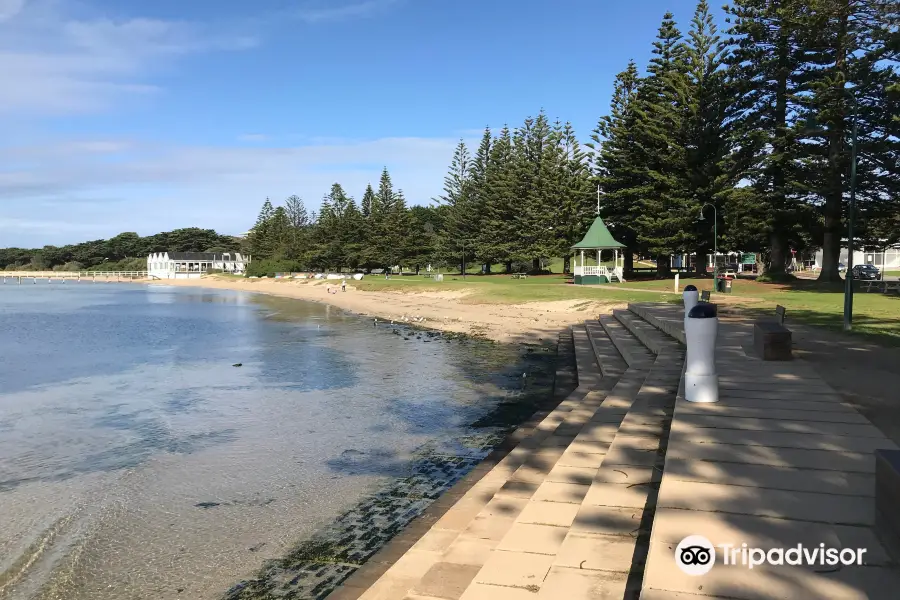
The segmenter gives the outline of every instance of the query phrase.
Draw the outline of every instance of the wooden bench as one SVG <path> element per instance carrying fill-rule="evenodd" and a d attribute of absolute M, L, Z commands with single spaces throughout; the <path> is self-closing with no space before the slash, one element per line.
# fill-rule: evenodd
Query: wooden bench
<path fill-rule="evenodd" d="M 786 310 L 778 304 L 774 321 L 762 320 L 754 323 L 754 348 L 757 354 L 765 361 L 783 361 L 792 360 L 792 333 L 784 325 Z"/>
<path fill-rule="evenodd" d="M 900 450 L 877 449 L 875 453 L 876 457 L 875 480 L 875 503 L 879 521 L 883 521 L 886 528 L 892 533 L 894 538 L 900 538 L 900 513 L 897 509 L 900 504 Z"/>
<path fill-rule="evenodd" d="M 528 275 L 526 274 L 528 273 L 513 273 L 511 278 L 518 279 L 526 279 Z"/>
<path fill-rule="evenodd" d="M 426 273 L 422 275 L 424 276 L 422 277 L 427 278 L 433 278 L 434 276 L 434 274 L 430 273 Z"/>

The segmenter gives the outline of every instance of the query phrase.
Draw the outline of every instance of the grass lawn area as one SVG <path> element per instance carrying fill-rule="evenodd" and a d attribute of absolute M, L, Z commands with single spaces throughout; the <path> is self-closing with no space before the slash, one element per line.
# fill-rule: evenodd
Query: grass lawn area
<path fill-rule="evenodd" d="M 471 294 L 463 302 L 483 304 L 491 303 L 510 304 L 539 301 L 574 300 L 579 299 L 610 303 L 639 302 L 677 300 L 678 294 L 661 294 L 651 291 L 616 290 L 614 286 L 577 286 L 566 283 L 566 277 L 561 275 L 530 276 L 526 279 L 513 279 L 509 275 L 471 276 L 464 279 L 459 275 L 444 274 L 444 282 L 436 282 L 432 279 L 419 276 L 393 276 L 389 281 L 377 275 L 367 277 L 352 284 L 362 290 L 381 291 L 433 292 L 459 290 L 471 290 Z"/>
<path fill-rule="evenodd" d="M 364 290 L 419 291 L 472 290 L 463 302 L 478 303 L 516 304 L 537 301 L 571 300 L 580 299 L 612 304 L 630 302 L 679 302 L 681 293 L 674 293 L 674 280 L 634 280 L 623 283 L 597 286 L 576 286 L 566 283 L 566 278 L 560 275 L 536 276 L 521 280 L 513 279 L 507 275 L 471 276 L 464 280 L 460 275 L 446 275 L 443 283 L 416 276 L 394 277 L 389 281 L 375 275 L 353 284 Z M 814 281 L 800 280 L 787 284 L 763 283 L 740 279 L 733 282 L 733 292 L 729 296 L 719 295 L 726 304 L 771 314 L 778 303 L 786 307 L 788 319 L 836 330 L 841 330 L 843 309 L 843 285 L 823 286 Z M 854 334 L 872 337 L 874 341 L 900 346 L 900 296 L 859 292 L 854 295 Z M 712 289 L 712 279 L 681 277 L 680 288 L 692 282 L 699 290 Z"/>

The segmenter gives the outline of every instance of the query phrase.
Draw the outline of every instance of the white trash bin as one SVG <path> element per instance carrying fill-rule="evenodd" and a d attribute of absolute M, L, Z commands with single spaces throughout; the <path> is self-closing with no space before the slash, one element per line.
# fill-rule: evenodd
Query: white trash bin
<path fill-rule="evenodd" d="M 683 294 L 684 310 L 684 317 L 686 320 L 688 314 L 693 307 L 699 303 L 699 292 L 694 285 L 687 285 L 684 290 Z"/>
<path fill-rule="evenodd" d="M 685 320 L 685 335 L 687 346 L 685 378 L 685 399 L 692 402 L 703 403 L 713 403 L 718 401 L 718 376 L 716 371 L 715 356 L 718 321 L 715 304 L 701 303 L 693 307 Z"/>

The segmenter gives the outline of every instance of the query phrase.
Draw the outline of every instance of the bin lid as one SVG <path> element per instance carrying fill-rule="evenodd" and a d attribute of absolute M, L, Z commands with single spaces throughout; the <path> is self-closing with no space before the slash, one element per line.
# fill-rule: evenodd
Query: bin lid
<path fill-rule="evenodd" d="M 717 309 L 715 304 L 707 303 L 696 304 L 689 312 L 687 317 L 692 318 L 716 318 L 717 314 Z"/>
<path fill-rule="evenodd" d="M 690 291 L 697 291 L 697 289 L 695 285 L 689 284 L 684 289 L 685 292 Z"/>

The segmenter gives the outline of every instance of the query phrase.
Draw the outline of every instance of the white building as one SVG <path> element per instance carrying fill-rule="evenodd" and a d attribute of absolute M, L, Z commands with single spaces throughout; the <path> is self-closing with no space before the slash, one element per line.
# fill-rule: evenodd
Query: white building
<path fill-rule="evenodd" d="M 198 278 L 212 269 L 226 273 L 241 274 L 245 272 L 246 265 L 250 263 L 250 255 L 245 257 L 239 253 L 164 252 L 149 255 L 147 261 L 148 277 L 152 279 L 167 279 Z"/>
<path fill-rule="evenodd" d="M 853 259 L 853 265 L 872 264 L 880 270 L 900 270 L 900 245 L 896 245 L 883 251 L 872 251 L 854 250 Z M 848 265 L 848 251 L 846 247 L 840 249 L 839 262 L 844 265 Z M 820 269 L 822 265 L 823 254 L 820 249 L 815 256 L 815 266 Z"/>

